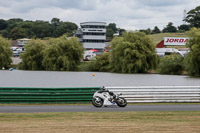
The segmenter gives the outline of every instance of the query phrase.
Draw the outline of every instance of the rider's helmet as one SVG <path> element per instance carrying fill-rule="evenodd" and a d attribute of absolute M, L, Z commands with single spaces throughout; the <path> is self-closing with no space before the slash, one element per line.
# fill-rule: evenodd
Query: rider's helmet
<path fill-rule="evenodd" d="M 101 86 L 100 89 L 102 91 L 106 91 L 106 88 L 103 86 Z"/>

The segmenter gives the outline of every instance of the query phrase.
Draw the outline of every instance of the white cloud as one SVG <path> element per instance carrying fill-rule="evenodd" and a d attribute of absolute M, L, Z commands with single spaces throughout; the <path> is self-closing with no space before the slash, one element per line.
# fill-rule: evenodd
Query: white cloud
<path fill-rule="evenodd" d="M 60 20 L 65 21 L 70 21 L 76 23 L 78 26 L 80 22 L 87 21 L 104 21 L 108 23 L 116 23 L 118 27 L 127 29 L 128 30 L 143 29 L 150 28 L 154 28 L 154 26 L 158 26 L 161 30 L 169 22 L 173 22 L 175 26 L 182 24 L 183 14 L 183 9 L 188 11 L 194 8 L 200 4 L 200 0 L 0 0 L 0 19 L 21 18 L 25 20 L 41 20 L 50 21 L 54 17 L 60 18 Z"/>

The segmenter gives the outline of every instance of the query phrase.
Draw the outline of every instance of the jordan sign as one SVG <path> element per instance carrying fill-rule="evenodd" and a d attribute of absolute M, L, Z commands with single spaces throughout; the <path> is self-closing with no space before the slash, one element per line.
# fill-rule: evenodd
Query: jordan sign
<path fill-rule="evenodd" d="M 165 45 L 178 46 L 184 46 L 188 40 L 188 38 L 180 37 L 164 37 L 164 45 L 167 46 Z"/>

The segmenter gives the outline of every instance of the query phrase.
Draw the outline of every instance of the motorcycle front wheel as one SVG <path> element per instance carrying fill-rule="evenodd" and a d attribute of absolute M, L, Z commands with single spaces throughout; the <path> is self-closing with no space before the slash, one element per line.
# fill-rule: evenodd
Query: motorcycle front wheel
<path fill-rule="evenodd" d="M 94 99 L 93 97 L 92 104 L 96 107 L 102 107 L 103 105 L 103 100 L 101 98 L 97 97 L 96 97 Z"/>
<path fill-rule="evenodd" d="M 123 98 L 119 97 L 116 101 L 116 102 L 119 107 L 125 107 L 127 104 L 127 102 L 125 98 Z"/>

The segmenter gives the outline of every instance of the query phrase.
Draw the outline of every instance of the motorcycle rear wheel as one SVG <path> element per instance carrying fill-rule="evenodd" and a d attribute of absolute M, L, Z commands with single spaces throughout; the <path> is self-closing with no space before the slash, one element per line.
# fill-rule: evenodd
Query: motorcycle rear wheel
<path fill-rule="evenodd" d="M 97 98 L 93 98 L 92 103 L 95 107 L 102 107 L 103 105 L 103 100 L 101 98 L 95 97 Z"/>
<path fill-rule="evenodd" d="M 117 99 L 116 102 L 119 107 L 123 107 L 127 106 L 127 102 L 125 98 L 121 98 L 121 97 Z"/>

